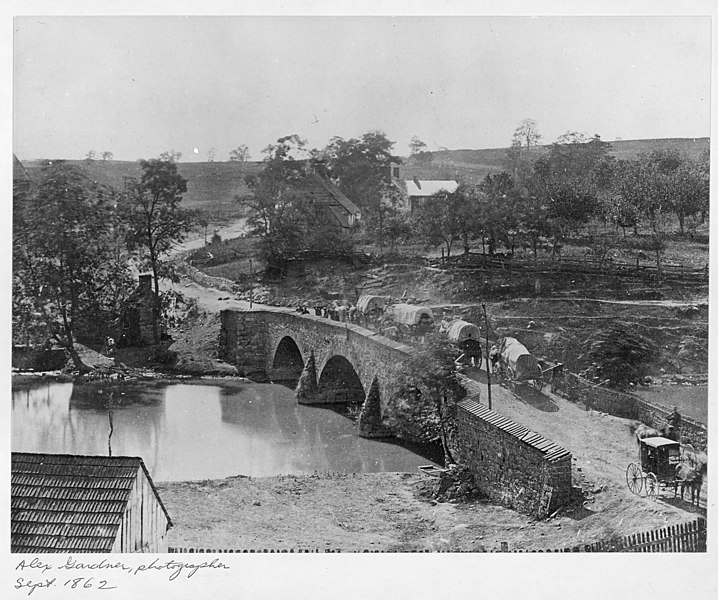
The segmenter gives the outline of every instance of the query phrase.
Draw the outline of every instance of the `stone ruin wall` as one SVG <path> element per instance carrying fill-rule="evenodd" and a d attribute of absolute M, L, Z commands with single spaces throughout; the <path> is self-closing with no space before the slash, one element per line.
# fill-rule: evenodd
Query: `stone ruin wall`
<path fill-rule="evenodd" d="M 522 440 L 528 430 L 489 410 L 470 398 L 457 404 L 454 415 L 455 427 L 453 444 L 456 457 L 473 472 L 477 487 L 495 503 L 541 518 L 545 517 L 570 501 L 572 492 L 571 465 L 571 455 L 566 451 L 553 453 L 560 455 L 553 459 L 537 446 Z M 538 445 L 558 447 L 544 438 Z M 501 427 L 490 421 L 500 419 Z M 520 436 L 506 430 L 518 430 Z"/>

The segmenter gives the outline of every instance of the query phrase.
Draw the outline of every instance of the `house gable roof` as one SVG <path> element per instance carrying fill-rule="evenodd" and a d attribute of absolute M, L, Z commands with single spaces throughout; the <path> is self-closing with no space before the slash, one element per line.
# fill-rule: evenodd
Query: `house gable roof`
<path fill-rule="evenodd" d="M 359 218 L 362 211 L 333 184 L 317 173 L 310 173 L 307 177 L 292 183 L 291 186 L 294 192 L 301 196 L 311 197 L 326 207 L 328 215 L 343 228 L 350 228 L 352 217 Z"/>
<path fill-rule="evenodd" d="M 11 499 L 11 552 L 109 552 L 112 548 L 139 469 L 143 471 L 171 527 L 172 522 L 141 458 L 21 453 L 13 452 L 12 456 Z"/>

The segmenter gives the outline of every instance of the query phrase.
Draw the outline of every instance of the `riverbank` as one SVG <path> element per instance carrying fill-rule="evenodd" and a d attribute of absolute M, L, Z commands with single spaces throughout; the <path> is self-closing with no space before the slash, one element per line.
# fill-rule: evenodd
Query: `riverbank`
<path fill-rule="evenodd" d="M 424 551 L 479 552 L 500 551 L 502 542 L 508 543 L 510 549 L 536 550 L 559 549 L 642 532 L 688 521 L 695 515 L 664 502 L 635 501 L 620 490 L 609 490 L 595 495 L 595 501 L 588 507 L 578 506 L 563 511 L 550 520 L 538 521 L 509 509 L 479 501 L 437 503 L 421 494 L 435 480 L 418 473 L 338 474 L 334 473 L 262 478 L 233 477 L 217 480 L 155 484 L 174 524 L 169 533 L 169 547 L 220 550 L 295 550 L 356 552 L 371 551 L 400 552 Z"/>

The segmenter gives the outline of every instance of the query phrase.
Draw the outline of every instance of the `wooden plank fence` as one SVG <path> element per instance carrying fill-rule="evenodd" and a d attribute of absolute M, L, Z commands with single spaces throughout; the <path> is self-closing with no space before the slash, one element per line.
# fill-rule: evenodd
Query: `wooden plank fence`
<path fill-rule="evenodd" d="M 706 519 L 701 516 L 694 520 L 689 522 L 648 531 L 608 540 L 603 540 L 588 544 L 566 547 L 561 549 L 535 550 L 526 550 L 520 549 L 510 550 L 508 542 L 502 542 L 500 552 L 529 553 L 604 552 L 706 552 L 707 526 Z M 326 553 L 338 552 L 335 550 L 321 549 L 213 549 L 178 547 L 169 547 L 169 553 Z M 430 552 L 428 549 L 420 552 Z"/>

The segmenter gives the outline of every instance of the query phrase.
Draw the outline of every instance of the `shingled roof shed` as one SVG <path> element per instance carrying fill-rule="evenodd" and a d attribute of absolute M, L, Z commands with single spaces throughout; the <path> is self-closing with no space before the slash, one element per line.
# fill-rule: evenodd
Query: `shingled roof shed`
<path fill-rule="evenodd" d="M 22 453 L 13 452 L 11 463 L 11 551 L 23 553 L 48 553 L 167 552 L 167 533 L 172 523 L 147 470 L 141 458 Z"/>

